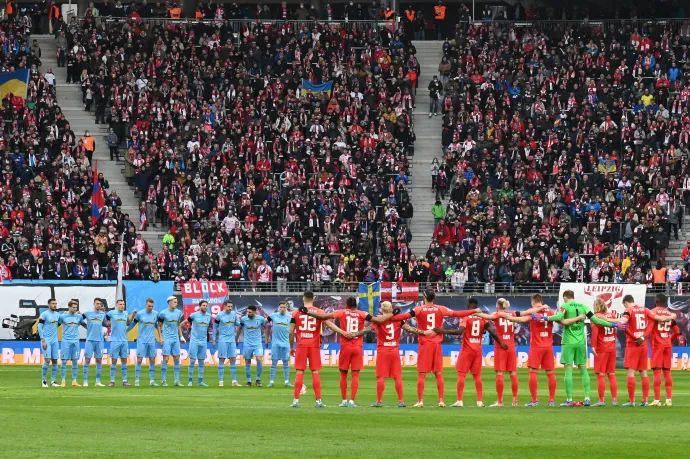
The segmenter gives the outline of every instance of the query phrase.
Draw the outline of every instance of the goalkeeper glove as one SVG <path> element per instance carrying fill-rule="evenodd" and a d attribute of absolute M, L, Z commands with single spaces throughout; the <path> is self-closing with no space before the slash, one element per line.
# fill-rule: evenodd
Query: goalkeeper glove
<path fill-rule="evenodd" d="M 533 321 L 548 321 L 548 317 L 541 314 L 535 313 L 534 312 L 531 316 Z"/>
<path fill-rule="evenodd" d="M 626 330 L 627 328 L 627 323 L 623 322 L 616 322 L 610 324 L 610 328 L 616 328 L 619 330 Z"/>

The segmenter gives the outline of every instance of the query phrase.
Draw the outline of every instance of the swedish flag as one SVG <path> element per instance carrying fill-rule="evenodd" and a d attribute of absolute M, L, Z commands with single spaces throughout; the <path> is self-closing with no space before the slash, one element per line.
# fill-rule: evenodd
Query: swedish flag
<path fill-rule="evenodd" d="M 29 78 L 29 70 L 26 69 L 4 73 L 0 73 L 0 105 L 7 94 L 13 94 L 15 97 L 26 98 Z"/>
<path fill-rule="evenodd" d="M 381 297 L 380 286 L 380 282 L 369 284 L 359 283 L 358 293 L 359 305 L 359 309 L 369 313 L 373 316 L 378 315 Z"/>
<path fill-rule="evenodd" d="M 330 97 L 332 90 L 333 84 L 332 80 L 321 84 L 314 84 L 309 81 L 305 79 L 302 79 L 301 95 L 305 95 L 309 93 L 315 94 L 326 93 Z"/>

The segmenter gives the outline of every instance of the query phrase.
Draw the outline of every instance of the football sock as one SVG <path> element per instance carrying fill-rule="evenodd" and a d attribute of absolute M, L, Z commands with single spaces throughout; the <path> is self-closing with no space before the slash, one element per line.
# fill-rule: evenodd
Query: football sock
<path fill-rule="evenodd" d="M 191 382 L 193 378 L 194 373 L 194 369 L 196 362 L 196 360 L 194 359 L 190 359 L 188 369 L 188 380 Z"/>
<path fill-rule="evenodd" d="M 673 383 L 671 371 L 666 369 L 662 371 L 664 376 L 665 386 L 666 397 L 668 400 L 672 399 L 672 389 Z"/>
<path fill-rule="evenodd" d="M 100 382 L 102 373 L 102 362 L 97 362 L 96 367 L 96 382 Z"/>
<path fill-rule="evenodd" d="M 127 361 L 125 361 L 121 363 L 121 369 L 123 382 L 128 380 L 128 366 L 126 362 Z"/>
<path fill-rule="evenodd" d="M 351 386 L 350 395 L 350 400 L 352 401 L 356 400 L 356 396 L 358 391 L 360 375 L 360 371 L 353 371 L 352 374 Z"/>
<path fill-rule="evenodd" d="M 62 360 L 61 369 L 61 379 L 64 381 L 66 378 L 66 373 L 67 363 L 66 359 L 64 359 Z"/>
<path fill-rule="evenodd" d="M 477 401 L 482 403 L 483 399 L 483 386 L 482 377 L 481 373 L 473 375 L 477 397 Z"/>
<path fill-rule="evenodd" d="M 497 374 L 495 383 L 496 387 L 497 399 L 498 403 L 503 403 L 504 383 L 504 378 L 503 374 Z"/>
<path fill-rule="evenodd" d="M 436 382 L 439 402 L 444 400 L 445 385 L 444 378 L 442 373 L 438 373 L 434 376 L 436 377 Z"/>
<path fill-rule="evenodd" d="M 297 372 L 296 375 L 295 383 L 294 388 L 294 399 L 299 400 L 301 388 L 302 388 L 304 379 L 304 373 L 302 372 Z"/>
<path fill-rule="evenodd" d="M 457 398 L 458 402 L 463 400 L 466 374 L 464 373 L 458 373 L 458 377 L 456 386 Z"/>
<path fill-rule="evenodd" d="M 551 373 L 547 374 L 548 383 L 549 397 L 549 401 L 554 401 L 555 399 L 557 384 L 557 379 L 555 373 Z M 535 379 L 536 377 L 536 372 L 535 374 Z"/>
<path fill-rule="evenodd" d="M 276 373 L 278 361 L 276 360 L 272 360 L 270 372 L 270 381 L 274 381 Z"/>
<path fill-rule="evenodd" d="M 113 360 L 110 367 L 110 381 L 113 382 L 115 381 L 116 372 L 117 368 L 116 362 L 113 358 Z"/>
<path fill-rule="evenodd" d="M 77 380 L 78 366 L 78 359 L 73 359 L 72 362 L 72 380 L 75 381 Z"/>
<path fill-rule="evenodd" d="M 573 369 L 571 368 L 566 368 L 565 371 L 565 385 L 566 399 L 570 401 L 571 399 L 572 401 L 573 385 Z"/>
<path fill-rule="evenodd" d="M 168 359 L 164 358 L 161 365 L 161 374 L 162 380 L 163 382 L 167 382 L 167 375 Z"/>
<path fill-rule="evenodd" d="M 142 363 L 138 361 L 137 362 L 135 368 L 135 379 L 137 382 L 140 378 L 141 370 Z"/>
<path fill-rule="evenodd" d="M 660 400 L 661 386 L 662 373 L 660 369 L 658 370 L 653 370 L 653 382 L 654 400 Z"/>
<path fill-rule="evenodd" d="M 647 377 L 643 377 L 642 380 L 642 396 L 643 402 L 647 402 L 648 400 L 650 389 L 650 385 L 649 378 Z"/>
<path fill-rule="evenodd" d="M 515 400 L 518 397 L 519 381 L 518 375 L 514 374 L 516 375 L 511 375 L 511 385 L 512 395 Z"/>
<path fill-rule="evenodd" d="M 175 381 L 179 381 L 180 377 L 180 365 L 181 367 L 180 361 L 181 360 L 178 359 L 174 360 L 174 373 Z"/>
<path fill-rule="evenodd" d="M 321 398 L 322 393 L 320 373 L 316 372 L 312 372 L 312 382 L 315 393 L 315 398 L 318 400 L 322 399 Z"/>
<path fill-rule="evenodd" d="M 237 379 L 237 373 L 236 362 L 234 359 L 230 364 L 230 366 L 232 381 L 236 381 Z"/>
<path fill-rule="evenodd" d="M 605 397 L 605 391 L 606 387 L 605 376 L 602 374 L 598 374 L 597 377 L 597 388 L 598 392 L 599 402 L 603 402 Z"/>
<path fill-rule="evenodd" d="M 398 397 L 398 401 L 401 402 L 404 400 L 403 395 L 403 385 L 401 376 L 394 379 L 395 383 L 395 389 Z"/>
<path fill-rule="evenodd" d="M 627 385 L 629 398 L 630 402 L 634 403 L 635 402 L 636 380 L 634 376 L 628 376 L 627 379 Z"/>
<path fill-rule="evenodd" d="M 283 368 L 284 378 L 285 382 L 289 382 L 290 377 L 290 373 L 289 360 L 284 360 L 283 363 L 284 364 Z"/>
<path fill-rule="evenodd" d="M 379 377 L 378 376 L 376 385 L 377 397 L 377 403 L 381 403 L 385 387 L 385 380 L 383 377 Z"/>
<path fill-rule="evenodd" d="M 245 363 L 245 372 L 246 378 L 248 382 L 251 382 L 251 364 L 252 363 L 249 362 Z"/>
<path fill-rule="evenodd" d="M 53 363 L 52 366 L 51 379 L 52 377 L 51 381 L 54 382 L 56 381 L 58 370 L 58 365 L 57 363 Z"/>
<path fill-rule="evenodd" d="M 48 362 L 46 361 L 44 361 L 42 368 L 42 381 L 46 381 L 47 375 L 48 366 Z M 41 320 L 43 320 L 42 318 Z"/>
<path fill-rule="evenodd" d="M 198 381 L 200 384 L 203 380 L 205 369 L 205 364 L 204 359 L 199 359 L 198 366 Z"/>
<path fill-rule="evenodd" d="M 617 401 L 618 390 L 618 386 L 617 379 L 615 374 L 609 374 L 609 385 L 611 394 L 613 401 Z"/>
<path fill-rule="evenodd" d="M 149 367 L 150 379 L 151 380 L 153 381 L 155 378 L 155 361 L 154 359 L 150 359 Z"/>
<path fill-rule="evenodd" d="M 84 382 L 88 382 L 89 370 L 89 363 L 88 359 L 85 359 L 84 365 L 83 368 L 83 378 Z"/>
<path fill-rule="evenodd" d="M 538 399 L 538 383 L 537 372 L 531 371 L 529 373 L 529 389 L 531 397 L 531 402 L 536 402 Z"/>
<path fill-rule="evenodd" d="M 342 400 L 346 400 L 347 396 L 347 373 L 341 372 L 340 372 L 340 386 L 341 398 Z"/>
<path fill-rule="evenodd" d="M 584 395 L 585 399 L 589 399 L 591 390 L 590 376 L 587 368 L 580 368 L 580 371 L 582 379 L 583 385 Z"/>
<path fill-rule="evenodd" d="M 424 390 L 426 374 L 424 373 L 418 373 L 417 386 L 418 401 L 423 401 L 424 394 Z"/>
<path fill-rule="evenodd" d="M 219 383 L 220 382 L 224 382 L 225 363 L 224 360 L 226 359 L 219 359 L 218 368 Z"/>
<path fill-rule="evenodd" d="M 262 373 L 263 367 L 263 362 L 261 359 L 257 359 L 257 368 L 256 372 L 257 376 L 256 380 L 261 380 Z"/>

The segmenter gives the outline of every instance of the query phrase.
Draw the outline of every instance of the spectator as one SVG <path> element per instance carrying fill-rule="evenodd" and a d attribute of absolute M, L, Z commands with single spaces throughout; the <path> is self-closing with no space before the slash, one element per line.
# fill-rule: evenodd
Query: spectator
<path fill-rule="evenodd" d="M 443 86 L 439 80 L 438 81 L 438 76 L 434 75 L 428 86 L 430 100 L 429 117 L 438 115 L 439 102 L 441 95 L 441 91 L 443 90 Z"/>
<path fill-rule="evenodd" d="M 438 225 L 440 221 L 444 219 L 446 214 L 445 208 L 441 201 L 437 200 L 434 205 L 433 205 L 431 210 L 434 217 L 435 225 Z"/>

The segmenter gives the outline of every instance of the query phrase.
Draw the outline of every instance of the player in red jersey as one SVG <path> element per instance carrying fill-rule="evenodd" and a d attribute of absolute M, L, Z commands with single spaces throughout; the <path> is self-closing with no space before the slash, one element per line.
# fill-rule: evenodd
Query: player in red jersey
<path fill-rule="evenodd" d="M 655 297 L 655 307 L 651 312 L 652 316 L 659 316 L 672 319 L 669 321 L 650 321 L 646 334 L 651 336 L 651 367 L 653 371 L 654 399 L 649 406 L 661 406 L 660 396 L 661 390 L 661 382 L 662 370 L 665 383 L 666 400 L 664 406 L 672 406 L 672 378 L 671 374 L 672 356 L 672 344 L 674 340 L 681 336 L 680 330 L 675 321 L 676 316 L 669 311 L 667 307 L 667 297 L 663 294 L 657 294 Z"/>
<path fill-rule="evenodd" d="M 592 331 L 591 338 L 592 351 L 594 355 L 594 371 L 597 376 L 597 381 L 599 400 L 594 406 L 605 406 L 606 376 L 608 377 L 613 406 L 618 406 L 617 394 L 618 390 L 618 385 L 616 377 L 616 329 L 593 324 L 590 331 Z M 618 321 L 618 315 L 613 311 L 608 311 L 606 304 L 602 299 L 597 298 L 594 303 L 594 313 L 599 317 L 606 320 L 612 319 Z"/>
<path fill-rule="evenodd" d="M 463 400 L 466 375 L 468 372 L 472 374 L 474 379 L 477 397 L 477 407 L 483 407 L 482 360 L 482 338 L 486 330 L 504 351 L 508 350 L 508 345 L 502 341 L 495 331 L 492 322 L 478 316 L 472 315 L 461 320 L 458 330 L 445 330 L 441 328 L 433 328 L 437 334 L 462 335 L 461 351 L 455 366 L 458 376 L 456 387 L 457 393 L 457 401 L 451 406 L 456 407 L 464 407 Z M 469 298 L 467 307 L 472 311 L 476 311 L 479 302 L 474 298 Z"/>
<path fill-rule="evenodd" d="M 531 298 L 532 308 L 525 311 L 517 311 L 514 316 L 500 313 L 501 317 L 511 322 L 524 323 L 530 323 L 530 345 L 528 362 L 529 372 L 529 388 L 532 400 L 525 406 L 538 406 L 538 380 L 537 376 L 539 368 L 544 369 L 547 375 L 549 395 L 549 406 L 553 406 L 556 392 L 557 382 L 554 371 L 555 365 L 555 359 L 553 349 L 553 322 L 547 322 L 532 320 L 532 314 L 538 313 L 542 316 L 549 316 L 554 315 L 556 311 L 543 304 L 541 294 L 534 294 Z"/>
<path fill-rule="evenodd" d="M 446 407 L 443 399 L 444 391 L 443 366 L 443 355 L 441 346 L 442 336 L 434 334 L 425 334 L 419 336 L 418 359 L 417 367 L 418 373 L 417 387 L 418 401 L 413 407 L 420 408 L 424 407 L 423 399 L 426 374 L 430 372 L 435 373 L 439 400 L 438 407 Z M 434 304 L 435 294 L 434 289 L 427 289 L 424 293 L 424 304 L 407 313 L 399 315 L 399 320 L 405 320 L 415 316 L 417 320 L 417 328 L 423 332 L 431 331 L 435 328 L 442 328 L 444 317 L 454 317 L 463 318 L 482 310 L 453 311 L 445 307 Z"/>
<path fill-rule="evenodd" d="M 498 341 L 495 341 L 494 355 L 494 370 L 496 373 L 496 384 L 497 402 L 489 406 L 492 407 L 503 407 L 504 381 L 504 373 L 509 371 L 511 379 L 512 401 L 512 406 L 518 406 L 518 393 L 517 356 L 514 337 L 514 325 L 512 321 L 506 320 L 505 316 L 514 317 L 516 313 L 507 311 L 510 306 L 509 301 L 503 298 L 498 298 L 496 305 L 496 314 L 476 314 L 476 316 L 493 322 L 494 329 L 504 344 L 508 345 L 505 351 Z"/>
<path fill-rule="evenodd" d="M 385 378 L 393 378 L 398 398 L 398 407 L 405 407 L 403 392 L 402 373 L 399 348 L 400 342 L 401 329 L 411 333 L 419 335 L 423 334 L 419 329 L 409 326 L 400 319 L 400 314 L 388 320 L 378 323 L 372 320 L 371 325 L 358 332 L 353 336 L 361 336 L 372 331 L 376 331 L 377 337 L 376 373 L 377 381 L 376 387 L 377 393 L 377 400 L 371 407 L 382 407 L 382 399 L 385 388 Z M 392 304 L 385 300 L 381 305 L 381 313 L 385 316 L 392 315 Z"/>
<path fill-rule="evenodd" d="M 672 319 L 654 315 L 650 310 L 636 304 L 633 295 L 624 295 L 623 302 L 625 310 L 620 321 L 627 323 L 626 340 L 626 347 L 624 361 L 624 366 L 627 370 L 627 384 L 629 399 L 628 403 L 623 404 L 624 407 L 632 407 L 636 406 L 635 397 L 636 383 L 635 372 L 640 372 L 642 383 L 642 402 L 639 406 L 649 406 L 648 399 L 650 387 L 647 371 L 648 363 L 647 327 L 650 320 L 665 322 Z"/>
<path fill-rule="evenodd" d="M 314 293 L 306 290 L 303 295 L 304 306 L 297 310 L 293 311 L 289 332 L 290 352 L 295 358 L 294 364 L 296 371 L 296 376 L 293 402 L 291 407 L 299 408 L 299 398 L 304 379 L 304 372 L 308 365 L 312 373 L 312 382 L 315 395 L 317 408 L 325 407 L 321 399 L 321 383 L 319 371 L 322 367 L 320 351 L 322 324 L 343 336 L 348 336 L 348 334 L 328 320 L 323 321 L 310 316 L 304 313 L 304 309 L 322 314 L 325 312 L 313 306 Z M 295 338 L 297 338 L 297 350 L 294 349 Z"/>
<path fill-rule="evenodd" d="M 346 308 L 328 314 L 316 312 L 316 310 L 307 312 L 307 314 L 320 320 L 338 319 L 340 327 L 348 333 L 357 335 L 352 338 L 344 337 L 340 339 L 340 351 L 338 361 L 340 372 L 340 385 L 342 400 L 340 407 L 356 407 L 355 401 L 359 385 L 360 372 L 363 366 L 363 337 L 357 333 L 363 330 L 365 321 L 376 322 L 382 322 L 392 317 L 391 311 L 385 316 L 372 317 L 369 313 L 357 309 L 357 301 L 353 296 L 346 299 Z M 349 370 L 352 370 L 350 400 L 347 399 L 347 376 Z"/>

